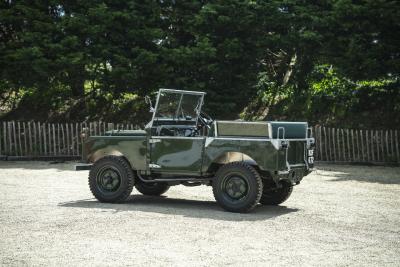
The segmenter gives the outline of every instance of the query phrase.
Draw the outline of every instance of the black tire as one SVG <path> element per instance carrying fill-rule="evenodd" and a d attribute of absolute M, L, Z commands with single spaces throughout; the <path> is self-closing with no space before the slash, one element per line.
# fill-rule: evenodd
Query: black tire
<path fill-rule="evenodd" d="M 89 173 L 89 186 L 92 193 L 95 197 L 97 199 L 101 202 L 115 203 L 122 202 L 128 198 L 132 191 L 135 180 L 135 177 L 130 165 L 124 158 L 116 156 L 105 156 L 94 163 L 94 164 Z"/>
<path fill-rule="evenodd" d="M 219 205 L 223 207 L 227 211 L 244 213 L 252 210 L 258 203 L 261 197 L 263 186 L 261 178 L 258 172 L 251 166 L 243 162 L 232 162 L 221 167 L 217 172 L 212 184 L 214 196 Z"/>
<path fill-rule="evenodd" d="M 270 187 L 264 186 L 263 193 L 260 200 L 260 203 L 264 205 L 278 205 L 282 203 L 287 200 L 290 196 L 293 190 L 293 186 L 287 183 L 282 183 L 282 187 L 281 188 L 271 189 Z"/>
<path fill-rule="evenodd" d="M 144 195 L 159 196 L 165 193 L 170 187 L 168 184 L 164 183 L 145 183 L 141 182 L 136 184 L 135 187 L 138 191 Z"/>

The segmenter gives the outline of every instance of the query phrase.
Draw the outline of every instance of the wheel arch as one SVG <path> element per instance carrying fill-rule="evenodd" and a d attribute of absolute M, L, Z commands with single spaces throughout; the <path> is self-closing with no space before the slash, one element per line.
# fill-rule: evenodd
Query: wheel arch
<path fill-rule="evenodd" d="M 248 154 L 236 151 L 227 151 L 229 152 L 224 152 L 219 155 L 213 159 L 208 167 L 207 172 L 211 173 L 215 173 L 220 167 L 228 163 L 235 162 L 245 162 L 245 163 L 254 167 L 258 170 L 260 169 L 258 163 L 250 156 Z"/>
<path fill-rule="evenodd" d="M 134 163 L 135 162 L 130 161 L 121 151 L 115 149 L 111 150 L 107 149 L 99 149 L 88 155 L 88 162 L 94 163 L 102 158 L 106 157 L 107 156 L 117 156 L 122 158 L 129 164 L 132 169 L 132 170 L 136 170 Z"/>

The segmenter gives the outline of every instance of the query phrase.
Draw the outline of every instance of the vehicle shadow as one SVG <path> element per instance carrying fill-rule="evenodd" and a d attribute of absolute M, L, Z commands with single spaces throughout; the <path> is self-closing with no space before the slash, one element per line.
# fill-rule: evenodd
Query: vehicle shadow
<path fill-rule="evenodd" d="M 341 165 L 336 166 L 332 165 L 324 165 L 322 166 L 318 166 L 317 175 L 327 178 L 327 180 L 333 182 L 350 181 L 354 181 L 370 183 L 389 184 L 400 184 L 400 168 L 398 167 L 367 166 Z"/>
<path fill-rule="evenodd" d="M 233 221 L 259 221 L 266 220 L 287 214 L 299 211 L 299 209 L 289 208 L 285 206 L 268 206 L 258 205 L 252 212 L 244 214 L 238 213 L 233 213 L 225 211 L 214 201 L 208 201 L 181 199 L 172 198 L 137 195 L 131 195 L 129 199 L 125 202 L 120 204 L 102 203 L 99 202 L 95 199 L 86 199 L 68 202 L 59 203 L 57 206 L 73 208 L 79 208 L 100 209 L 105 211 L 118 212 L 135 211 L 160 213 L 170 215 L 178 215 L 186 217 L 199 218 L 205 218 L 214 220 Z"/>
<path fill-rule="evenodd" d="M 0 169 L 16 169 L 37 170 L 41 170 L 54 169 L 57 171 L 75 171 L 75 165 L 79 164 L 79 162 L 77 161 L 68 161 L 55 160 L 51 161 L 0 161 Z"/>

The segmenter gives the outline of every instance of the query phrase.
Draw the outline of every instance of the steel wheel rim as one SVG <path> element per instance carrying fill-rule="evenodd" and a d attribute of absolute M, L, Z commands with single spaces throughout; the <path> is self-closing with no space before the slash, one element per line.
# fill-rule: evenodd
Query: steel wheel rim
<path fill-rule="evenodd" d="M 107 166 L 108 167 L 103 167 L 98 173 L 96 177 L 96 183 L 99 190 L 104 193 L 108 194 L 116 192 L 120 187 L 121 183 L 121 175 L 119 171 L 115 167 L 111 167 Z"/>
<path fill-rule="evenodd" d="M 226 177 L 225 178 L 222 184 L 222 190 L 227 198 L 228 198 L 232 201 L 239 201 L 246 197 L 249 191 L 249 185 L 245 178 L 238 174 L 233 174 Z"/>

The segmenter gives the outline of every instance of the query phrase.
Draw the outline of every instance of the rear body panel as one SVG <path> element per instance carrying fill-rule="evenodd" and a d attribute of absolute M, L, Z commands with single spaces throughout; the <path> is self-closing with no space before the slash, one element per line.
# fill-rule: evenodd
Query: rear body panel
<path fill-rule="evenodd" d="M 204 157 L 202 170 L 205 174 L 210 168 L 212 163 L 217 161 L 229 152 L 238 152 L 244 156 L 237 159 L 241 161 L 249 160 L 253 160 L 258 165 L 261 170 L 276 170 L 277 151 L 272 144 L 268 139 L 250 139 L 230 138 L 218 137 L 216 138 L 208 137 L 206 141 Z"/>

